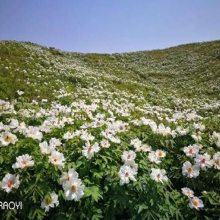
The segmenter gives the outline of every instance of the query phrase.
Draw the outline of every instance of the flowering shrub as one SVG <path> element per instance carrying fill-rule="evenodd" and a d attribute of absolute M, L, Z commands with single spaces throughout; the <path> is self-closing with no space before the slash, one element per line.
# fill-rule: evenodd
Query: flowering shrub
<path fill-rule="evenodd" d="M 220 180 L 220 136 L 218 108 L 219 104 L 218 99 L 198 101 L 194 103 L 186 99 L 178 100 L 185 105 L 181 106 L 175 99 L 176 110 L 170 105 L 165 105 L 170 101 L 168 97 L 155 88 L 147 100 L 142 83 L 128 79 L 124 81 L 122 76 L 121 85 L 116 76 L 99 75 L 86 68 L 77 60 L 74 64 L 68 63 L 70 58 L 74 60 L 74 54 L 57 54 L 59 62 L 51 58 L 50 51 L 33 45 L 26 44 L 22 46 L 32 52 L 32 57 L 46 55 L 45 62 L 53 62 L 52 66 L 64 73 L 63 84 L 74 66 L 76 78 L 86 81 L 85 87 L 80 86 L 75 88 L 62 85 L 62 81 L 57 81 L 53 77 L 54 83 L 58 82 L 54 97 L 48 93 L 48 97 L 34 99 L 25 89 L 19 88 L 16 92 L 16 97 L 14 101 L 0 100 L 0 195 L 1 201 L 22 201 L 24 209 L 1 210 L 0 219 L 135 219 L 218 219 L 220 215 L 220 192 L 219 188 Z M 136 92 L 127 91 L 126 87 L 119 89 L 124 84 L 135 86 L 140 85 Z M 87 65 L 92 65 L 97 58 L 88 56 Z M 94 86 L 94 76 L 101 77 Z M 38 92 L 43 95 L 43 85 Z M 121 55 L 119 59 L 126 59 L 126 55 Z M 156 104 L 152 102 L 150 97 L 154 97 Z M 108 61 L 107 57 L 103 57 L 104 63 Z M 34 77 L 36 70 L 31 70 Z M 36 68 L 41 68 L 35 62 Z M 44 77 L 50 77 L 49 73 Z M 112 84 L 112 80 L 118 83 Z"/>

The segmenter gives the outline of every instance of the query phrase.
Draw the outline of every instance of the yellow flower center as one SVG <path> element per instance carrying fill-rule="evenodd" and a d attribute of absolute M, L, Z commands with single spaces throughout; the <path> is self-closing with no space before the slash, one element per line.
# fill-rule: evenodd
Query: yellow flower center
<path fill-rule="evenodd" d="M 74 183 L 71 187 L 71 191 L 74 192 L 78 191 L 77 190 L 77 187 Z"/>
<path fill-rule="evenodd" d="M 10 136 L 6 135 L 6 137 L 4 139 L 5 142 L 11 142 L 12 140 L 12 138 Z"/>
<path fill-rule="evenodd" d="M 216 164 L 217 165 L 219 166 L 220 164 L 220 160 L 219 159 L 214 161 Z"/>
<path fill-rule="evenodd" d="M 202 158 L 201 163 L 205 163 L 206 161 L 207 160 L 203 159 Z"/>
<path fill-rule="evenodd" d="M 190 167 L 187 169 L 188 173 L 192 173 L 192 168 Z"/>
<path fill-rule="evenodd" d="M 21 163 L 25 166 L 27 165 L 27 161 L 23 160 Z"/>
<path fill-rule="evenodd" d="M 192 202 L 195 207 L 198 207 L 199 203 L 197 200 L 193 200 Z"/>
<path fill-rule="evenodd" d="M 11 188 L 13 187 L 14 183 L 12 180 L 9 180 L 7 184 L 8 187 Z"/>
<path fill-rule="evenodd" d="M 157 174 L 157 179 L 159 180 L 161 176 L 160 174 Z"/>
<path fill-rule="evenodd" d="M 44 200 L 45 204 L 49 205 L 50 203 L 51 205 L 52 200 L 51 196 L 47 195 Z"/>
<path fill-rule="evenodd" d="M 92 147 L 91 145 L 88 149 L 88 153 L 90 153 L 92 149 Z"/>

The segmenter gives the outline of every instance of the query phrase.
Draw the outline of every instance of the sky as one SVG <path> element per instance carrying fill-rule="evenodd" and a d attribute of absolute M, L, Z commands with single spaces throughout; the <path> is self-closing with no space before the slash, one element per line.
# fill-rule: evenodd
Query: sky
<path fill-rule="evenodd" d="M 43 45 L 55 47 L 67 51 L 101 53 L 126 52 L 133 51 L 159 49 L 186 43 L 207 41 L 220 39 L 220 0 L 134 0 L 0 0 L 0 40 L 6 40 L 29 41 Z"/>

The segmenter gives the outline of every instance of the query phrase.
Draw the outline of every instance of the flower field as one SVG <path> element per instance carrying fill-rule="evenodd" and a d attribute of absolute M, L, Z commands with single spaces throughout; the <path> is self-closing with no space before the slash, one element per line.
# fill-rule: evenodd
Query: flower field
<path fill-rule="evenodd" d="M 0 201 L 22 201 L 23 209 L 0 210 L 0 219 L 160 219 L 164 220 L 175 219 L 220 219 L 220 63 L 220 41 L 206 43 L 186 45 L 159 51 L 155 51 L 119 54 L 84 54 L 63 52 L 52 48 L 48 48 L 30 43 L 0 42 Z"/>

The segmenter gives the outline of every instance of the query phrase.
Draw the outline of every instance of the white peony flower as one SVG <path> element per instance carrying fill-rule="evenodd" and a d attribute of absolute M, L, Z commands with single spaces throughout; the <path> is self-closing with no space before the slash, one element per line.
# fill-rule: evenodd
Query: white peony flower
<path fill-rule="evenodd" d="M 25 155 L 18 156 L 16 159 L 16 163 L 12 165 L 12 168 L 16 169 L 19 168 L 23 169 L 27 167 L 31 167 L 34 166 L 34 161 L 32 160 L 32 156 L 31 156 L 28 154 L 23 154 Z"/>
<path fill-rule="evenodd" d="M 48 145 L 47 141 L 43 141 L 43 142 L 39 144 L 41 153 L 44 154 L 51 154 L 52 151 L 56 149 L 55 148 L 49 145 Z"/>
<path fill-rule="evenodd" d="M 9 127 L 12 129 L 16 129 L 19 125 L 19 123 L 17 119 L 11 119 L 10 122 Z"/>
<path fill-rule="evenodd" d="M 60 184 L 65 184 L 65 182 L 70 180 L 72 178 L 78 178 L 79 175 L 78 174 L 74 169 L 70 169 L 70 170 L 67 171 L 69 172 L 63 172 L 61 177 L 60 180 Z"/>
<path fill-rule="evenodd" d="M 0 138 L 0 143 L 1 143 L 0 145 L 4 146 L 8 146 L 10 144 L 15 144 L 17 140 L 17 139 L 16 135 L 13 134 L 9 132 L 6 132 L 2 134 Z"/>
<path fill-rule="evenodd" d="M 86 131 L 82 131 L 81 135 L 80 136 L 81 139 L 87 142 L 89 141 L 93 141 L 95 138 L 95 137 Z"/>
<path fill-rule="evenodd" d="M 189 145 L 188 147 L 184 147 L 183 150 L 186 155 L 186 156 L 191 157 L 195 157 L 199 152 L 199 151 L 202 147 L 203 146 L 196 144 L 192 144 L 194 145 Z"/>
<path fill-rule="evenodd" d="M 107 139 L 103 139 L 100 143 L 101 147 L 104 148 L 109 148 L 110 146 L 110 144 L 108 140 Z"/>
<path fill-rule="evenodd" d="M 136 139 L 131 140 L 130 145 L 134 146 L 135 150 L 137 151 L 141 151 L 141 146 L 142 144 L 141 139 L 140 141 L 137 137 Z"/>
<path fill-rule="evenodd" d="M 7 174 L 6 174 L 1 183 L 1 188 L 8 193 L 14 188 L 18 189 L 17 188 L 19 187 L 20 183 L 19 179 L 19 175 L 15 176 L 17 175 L 13 175 L 9 173 Z"/>
<path fill-rule="evenodd" d="M 198 142 L 202 140 L 201 133 L 199 132 L 195 134 L 192 134 L 191 137 L 195 140 L 193 141 Z"/>
<path fill-rule="evenodd" d="M 218 152 L 214 154 L 213 157 L 212 163 L 213 163 L 214 168 L 220 170 L 220 152 Z"/>
<path fill-rule="evenodd" d="M 156 157 L 159 158 L 164 158 L 166 156 L 166 152 L 162 150 L 156 150 L 155 153 Z"/>
<path fill-rule="evenodd" d="M 181 189 L 183 194 L 189 198 L 192 198 L 194 195 L 193 189 L 192 191 L 190 188 L 185 187 Z"/>
<path fill-rule="evenodd" d="M 17 90 L 17 94 L 20 96 L 24 94 L 24 92 L 20 90 Z"/>
<path fill-rule="evenodd" d="M 152 151 L 151 145 L 150 147 L 148 144 L 143 144 L 141 147 L 141 151 L 146 152 L 148 152 Z"/>
<path fill-rule="evenodd" d="M 155 131 L 159 134 L 163 134 L 161 135 L 166 136 L 172 133 L 171 128 L 169 127 L 165 127 L 164 124 L 160 123 L 158 126 L 157 131 Z"/>
<path fill-rule="evenodd" d="M 91 145 L 88 141 L 83 148 L 82 152 L 83 156 L 84 156 L 88 159 L 91 159 L 94 155 L 96 153 L 100 150 L 100 148 L 97 142 L 93 145 Z"/>
<path fill-rule="evenodd" d="M 179 135 L 182 136 L 187 135 L 185 134 L 189 133 L 189 129 L 185 128 L 187 129 L 182 128 L 178 126 L 176 129 L 176 133 L 177 131 Z"/>
<path fill-rule="evenodd" d="M 197 123 L 194 123 L 194 127 L 196 130 L 200 130 L 201 132 L 205 130 L 205 125 L 204 125 L 200 123 L 196 124 Z"/>
<path fill-rule="evenodd" d="M 159 169 L 151 168 L 151 173 L 150 175 L 151 179 L 156 181 L 157 182 L 162 182 L 160 183 L 166 182 L 168 181 L 168 177 L 166 175 L 166 171 L 163 169 Z"/>
<path fill-rule="evenodd" d="M 49 157 L 49 162 L 56 166 L 58 166 L 60 168 L 64 167 L 64 163 L 65 159 L 63 153 L 57 152 L 59 151 L 54 150 Z"/>
<path fill-rule="evenodd" d="M 66 201 L 67 200 L 72 200 L 79 201 L 80 199 L 84 194 L 84 185 L 82 183 L 81 179 L 77 178 L 73 176 L 72 177 L 68 179 L 70 180 L 64 182 L 63 185 L 64 193 Z"/>
<path fill-rule="evenodd" d="M 216 145 L 218 147 L 220 147 L 220 133 L 214 132 L 213 133 L 211 138 L 212 140 Z"/>
<path fill-rule="evenodd" d="M 203 155 L 198 154 L 195 159 L 196 164 L 200 166 L 202 168 L 200 169 L 206 170 L 208 168 L 212 167 L 213 164 L 212 163 L 211 156 L 208 154 L 206 153 Z"/>
<path fill-rule="evenodd" d="M 43 135 L 40 131 L 38 127 L 29 126 L 26 131 L 26 136 L 37 140 L 41 141 L 41 140 L 43 136 Z"/>
<path fill-rule="evenodd" d="M 128 164 L 128 165 L 134 162 L 134 160 L 136 157 L 136 153 L 133 151 L 124 151 L 122 157 L 121 155 L 122 160 L 126 163 L 124 164 Z"/>
<path fill-rule="evenodd" d="M 204 207 L 203 201 L 197 197 L 194 197 L 190 199 L 189 207 L 192 208 L 194 208 L 198 210 L 199 209 Z"/>
<path fill-rule="evenodd" d="M 128 165 L 125 165 L 121 166 L 118 174 L 120 178 L 120 185 L 122 185 L 126 184 L 130 182 L 130 180 L 135 181 L 136 181 L 135 175 L 136 177 L 137 173 L 137 170 Z"/>
<path fill-rule="evenodd" d="M 186 161 L 183 165 L 182 169 L 182 173 L 183 175 L 188 177 L 191 178 L 197 178 L 195 177 L 199 176 L 200 170 L 198 165 L 193 165 L 188 161 Z"/>
<path fill-rule="evenodd" d="M 54 208 L 54 207 L 59 205 L 58 196 L 55 192 L 53 192 L 50 194 L 45 196 L 42 202 L 41 203 L 41 208 L 45 209 L 45 212 L 48 212 L 50 208 Z"/>
<path fill-rule="evenodd" d="M 162 162 L 161 161 L 159 157 L 157 156 L 155 151 L 151 151 L 148 155 L 148 160 L 149 158 L 150 162 L 158 164 Z"/>
<path fill-rule="evenodd" d="M 72 133 L 68 131 L 69 132 L 67 132 L 63 135 L 63 139 L 68 140 L 72 139 L 73 137 L 74 139 L 74 133 Z"/>
<path fill-rule="evenodd" d="M 62 144 L 60 140 L 56 138 L 51 138 L 49 144 L 51 147 L 55 148 L 61 146 Z"/>
<path fill-rule="evenodd" d="M 114 143 L 119 144 L 121 143 L 121 140 L 117 137 L 111 134 L 110 134 L 108 138 L 110 141 Z"/>

